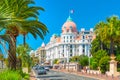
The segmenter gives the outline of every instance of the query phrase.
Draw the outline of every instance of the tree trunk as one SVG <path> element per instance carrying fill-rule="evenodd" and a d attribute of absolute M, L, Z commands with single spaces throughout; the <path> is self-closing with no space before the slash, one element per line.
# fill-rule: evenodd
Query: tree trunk
<path fill-rule="evenodd" d="M 10 42 L 9 45 L 9 49 L 8 58 L 9 64 L 9 68 L 12 69 L 16 70 L 16 37 L 15 36 L 11 36 L 11 39 L 14 40 Z"/>
<path fill-rule="evenodd" d="M 100 41 L 100 47 L 102 51 L 103 49 L 103 44 L 101 40 Z"/>
<path fill-rule="evenodd" d="M 23 34 L 23 43 L 25 47 L 26 41 L 26 36 L 27 35 Z"/>
<path fill-rule="evenodd" d="M 115 56 L 114 53 L 114 43 L 112 38 L 111 37 L 110 44 L 110 54 L 111 56 Z"/>

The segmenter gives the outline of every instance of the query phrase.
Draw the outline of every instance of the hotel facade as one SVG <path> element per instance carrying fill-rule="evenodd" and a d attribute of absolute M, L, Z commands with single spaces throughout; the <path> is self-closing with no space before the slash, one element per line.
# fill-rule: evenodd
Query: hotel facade
<path fill-rule="evenodd" d="M 75 22 L 73 22 L 72 18 L 69 16 L 66 21 L 63 25 L 62 27 L 62 31 L 60 35 L 55 34 L 54 33 L 50 39 L 50 42 L 49 40 L 48 45 L 47 43 L 45 47 L 46 53 L 46 61 L 50 63 L 50 65 L 53 65 L 53 61 L 56 59 L 58 59 L 62 62 L 69 62 L 69 59 L 74 56 L 78 56 L 83 54 L 88 56 L 90 55 L 90 51 L 91 43 L 95 38 L 96 37 L 93 31 L 93 28 L 90 28 L 90 30 L 86 30 L 83 28 L 82 27 L 80 31 L 77 30 L 77 26 L 76 26 Z"/>

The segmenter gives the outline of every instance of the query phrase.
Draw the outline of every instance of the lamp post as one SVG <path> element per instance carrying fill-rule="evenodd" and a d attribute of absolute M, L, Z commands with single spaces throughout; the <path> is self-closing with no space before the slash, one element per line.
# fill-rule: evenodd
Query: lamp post
<path fill-rule="evenodd" d="M 39 63 L 41 66 L 41 54 L 39 52 Z"/>
<path fill-rule="evenodd" d="M 59 61 L 60 59 L 60 49 L 59 51 Z"/>
<path fill-rule="evenodd" d="M 67 56 L 68 54 L 67 58 L 68 70 L 69 72 L 69 49 L 70 45 L 68 43 L 67 52 L 68 53 Z"/>
<path fill-rule="evenodd" d="M 90 59 L 91 55 L 90 49 L 91 51 L 91 41 L 90 39 L 89 50 L 89 73 L 90 71 L 90 61 L 91 63 Z"/>
<path fill-rule="evenodd" d="M 89 72 L 90 70 L 90 49 L 89 51 Z"/>
<path fill-rule="evenodd" d="M 59 70 L 60 68 L 60 50 L 58 50 L 59 58 L 59 64 L 58 62 L 59 66 Z"/>

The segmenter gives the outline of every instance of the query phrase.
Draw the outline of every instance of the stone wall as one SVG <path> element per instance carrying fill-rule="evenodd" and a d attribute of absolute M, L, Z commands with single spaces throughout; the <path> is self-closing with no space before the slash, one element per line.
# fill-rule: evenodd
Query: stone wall
<path fill-rule="evenodd" d="M 79 71 L 80 69 L 80 65 L 77 63 L 69 63 L 65 64 L 65 69 L 71 71 Z"/>

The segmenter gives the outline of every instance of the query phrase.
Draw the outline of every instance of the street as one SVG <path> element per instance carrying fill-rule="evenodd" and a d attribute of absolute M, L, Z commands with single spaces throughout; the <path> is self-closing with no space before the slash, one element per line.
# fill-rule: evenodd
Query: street
<path fill-rule="evenodd" d="M 98 79 L 89 78 L 81 76 L 78 76 L 73 74 L 69 74 L 61 72 L 51 70 L 49 71 L 48 71 L 46 75 L 37 75 L 37 72 L 35 72 L 36 74 L 37 80 L 96 80 Z"/>

